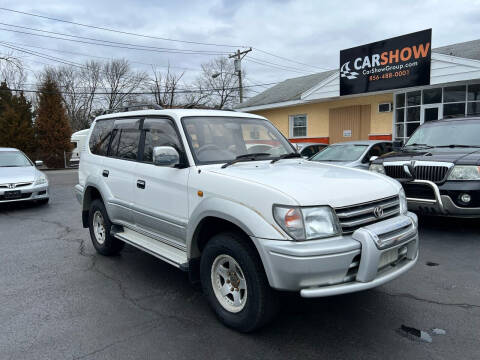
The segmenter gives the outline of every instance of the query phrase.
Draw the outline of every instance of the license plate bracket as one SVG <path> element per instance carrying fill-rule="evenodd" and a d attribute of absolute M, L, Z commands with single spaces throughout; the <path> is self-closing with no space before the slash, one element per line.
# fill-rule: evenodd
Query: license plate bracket
<path fill-rule="evenodd" d="M 10 191 L 5 191 L 4 194 L 4 199 L 8 200 L 12 200 L 21 198 L 22 195 L 20 190 L 12 190 Z"/>
<path fill-rule="evenodd" d="M 393 249 L 391 249 L 383 252 L 380 257 L 378 269 L 383 268 L 383 267 L 393 263 L 398 260 L 399 253 L 397 248 Z"/>

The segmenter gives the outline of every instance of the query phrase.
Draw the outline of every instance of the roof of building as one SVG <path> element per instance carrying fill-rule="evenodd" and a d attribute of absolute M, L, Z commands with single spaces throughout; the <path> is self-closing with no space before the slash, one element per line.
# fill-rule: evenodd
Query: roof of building
<path fill-rule="evenodd" d="M 244 108 L 263 105 L 278 103 L 289 101 L 300 100 L 302 94 L 338 71 L 339 70 L 330 70 L 324 72 L 288 79 L 281 82 L 237 106 L 239 108 Z M 449 45 L 433 49 L 431 50 L 436 53 L 477 60 L 480 60 L 480 39 L 471 41 Z"/>
<path fill-rule="evenodd" d="M 432 49 L 433 52 L 448 55 L 464 58 L 476 60 L 480 60 L 480 39 L 459 43 L 454 44 Z"/>

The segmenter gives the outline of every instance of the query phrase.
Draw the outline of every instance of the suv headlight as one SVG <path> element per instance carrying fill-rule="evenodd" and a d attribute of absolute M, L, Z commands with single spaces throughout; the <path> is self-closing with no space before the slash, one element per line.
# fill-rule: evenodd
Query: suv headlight
<path fill-rule="evenodd" d="M 369 169 L 371 171 L 376 172 L 381 174 L 385 174 L 385 170 L 383 164 L 370 164 Z"/>
<path fill-rule="evenodd" d="M 454 166 L 449 176 L 448 175 L 448 180 L 480 180 L 480 167 L 478 166 L 461 165 L 457 165 L 455 166 Z"/>
<path fill-rule="evenodd" d="M 400 214 L 406 214 L 408 210 L 408 208 L 406 196 L 404 189 L 402 188 L 399 193 L 399 202 Z"/>
<path fill-rule="evenodd" d="M 286 233 L 290 235 L 294 239 L 298 241 L 316 239 L 328 237 L 340 234 L 341 230 L 336 217 L 331 208 L 327 206 L 313 207 L 301 207 L 274 205 L 273 210 L 273 214 L 276 221 Z"/>
<path fill-rule="evenodd" d="M 47 182 L 47 178 L 42 176 L 42 177 L 37 178 L 34 185 L 39 185 L 48 183 Z"/>

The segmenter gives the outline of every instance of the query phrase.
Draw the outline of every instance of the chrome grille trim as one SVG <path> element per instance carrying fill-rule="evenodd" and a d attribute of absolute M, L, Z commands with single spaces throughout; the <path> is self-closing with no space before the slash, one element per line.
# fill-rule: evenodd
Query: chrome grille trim
<path fill-rule="evenodd" d="M 16 186 L 13 188 L 17 188 L 27 186 L 33 184 L 33 182 L 20 182 L 18 183 L 10 183 L 0 184 L 0 188 L 6 188 L 8 189 L 10 184 L 12 184 Z"/>
<path fill-rule="evenodd" d="M 450 169 L 455 164 L 446 162 L 422 161 L 414 161 L 415 179 L 422 180 L 426 180 L 438 183 L 445 181 L 446 178 Z M 404 165 L 410 164 L 410 161 L 396 161 L 394 162 L 384 162 L 384 167 L 386 175 L 398 179 L 405 179 L 409 177 L 404 170 Z"/>
<path fill-rule="evenodd" d="M 366 203 L 358 204 L 346 207 L 335 208 L 335 212 L 342 228 L 342 233 L 351 233 L 362 226 L 386 219 L 398 215 L 400 212 L 399 196 L 394 196 L 392 197 L 386 198 Z M 374 208 L 381 207 L 384 211 L 383 216 L 377 218 L 374 214 Z"/>

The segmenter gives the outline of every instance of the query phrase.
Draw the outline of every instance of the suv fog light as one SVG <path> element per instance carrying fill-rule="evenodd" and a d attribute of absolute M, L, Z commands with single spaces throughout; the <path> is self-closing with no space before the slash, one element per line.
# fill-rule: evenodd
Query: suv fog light
<path fill-rule="evenodd" d="M 470 203 L 471 200 L 471 196 L 469 194 L 465 193 L 464 193 L 459 196 L 459 200 L 463 203 L 467 204 Z"/>

